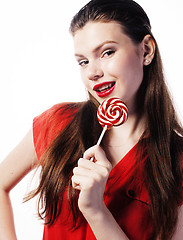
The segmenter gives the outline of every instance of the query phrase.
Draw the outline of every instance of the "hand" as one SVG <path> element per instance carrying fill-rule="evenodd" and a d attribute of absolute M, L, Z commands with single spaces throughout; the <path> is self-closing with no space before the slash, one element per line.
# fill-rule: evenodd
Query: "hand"
<path fill-rule="evenodd" d="M 101 147 L 96 145 L 87 150 L 84 154 L 82 159 L 81 157 L 78 162 L 78 166 L 73 169 L 72 184 L 73 188 L 80 190 L 79 198 L 78 203 L 79 208 L 85 217 L 89 216 L 103 210 L 105 205 L 103 200 L 103 196 L 107 180 L 111 170 L 112 170 L 112 166 Z M 89 161 L 93 157 L 95 161 Z"/>

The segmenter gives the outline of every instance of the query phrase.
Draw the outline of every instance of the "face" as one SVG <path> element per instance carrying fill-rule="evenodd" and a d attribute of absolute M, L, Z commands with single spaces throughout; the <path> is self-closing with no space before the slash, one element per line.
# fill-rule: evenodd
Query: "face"
<path fill-rule="evenodd" d="M 81 77 L 86 88 L 100 103 L 105 99 L 111 97 L 118 97 L 127 104 L 128 108 L 132 111 L 135 107 L 136 95 L 143 79 L 143 73 L 144 53 L 142 43 L 138 44 L 134 44 L 130 38 L 123 32 L 121 25 L 115 22 L 110 22 L 106 23 L 102 22 L 89 22 L 81 29 L 76 31 L 74 35 L 74 46 L 76 59 L 80 67 Z"/>

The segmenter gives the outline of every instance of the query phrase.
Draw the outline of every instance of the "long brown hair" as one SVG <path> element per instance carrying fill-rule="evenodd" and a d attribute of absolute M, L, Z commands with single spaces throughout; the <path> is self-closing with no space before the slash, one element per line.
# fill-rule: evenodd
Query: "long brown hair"
<path fill-rule="evenodd" d="M 73 227 L 76 226 L 78 215 L 78 209 L 76 201 L 77 199 L 77 191 L 72 188 L 71 179 L 73 169 L 76 165 L 79 158 L 83 156 L 84 151 L 96 143 L 102 129 L 96 118 L 98 105 L 98 102 L 93 99 L 85 102 L 64 104 L 55 110 L 47 120 L 44 125 L 35 145 L 38 145 L 40 140 L 49 138 L 49 131 L 59 128 L 57 127 L 63 123 L 68 122 L 68 123 L 63 129 L 53 140 L 47 149 L 42 142 L 42 150 L 43 154 L 40 160 L 41 167 L 40 182 L 38 187 L 25 196 L 24 201 L 27 201 L 39 194 L 38 205 L 38 214 L 41 219 L 46 219 L 45 224 L 53 224 L 57 217 L 61 214 L 63 198 L 66 188 L 68 192 L 68 198 L 73 216 Z M 55 115 L 60 115 L 59 121 L 58 123 L 58 118 L 55 122 Z"/>
<path fill-rule="evenodd" d="M 123 31 L 136 43 L 140 43 L 143 39 L 145 35 L 150 34 L 154 40 L 156 46 L 156 50 L 154 58 L 150 65 L 144 68 L 144 78 L 139 91 L 140 100 L 139 105 L 139 109 L 145 113 L 147 125 L 145 135 L 149 137 L 144 138 L 143 144 L 148 147 L 148 157 L 145 168 L 146 185 L 150 198 L 150 208 L 154 226 L 154 238 L 170 240 L 176 225 L 178 214 L 178 205 L 181 200 L 181 191 L 182 175 L 180 163 L 180 155 L 182 151 L 182 140 L 183 130 L 177 118 L 173 104 L 164 79 L 162 63 L 158 46 L 153 36 L 149 19 L 143 9 L 135 2 L 131 0 L 92 0 L 75 15 L 70 26 L 70 30 L 73 35 L 77 30 L 82 28 L 88 21 L 102 21 L 104 22 L 115 21 L 121 24 Z M 33 195 L 40 193 L 40 198 L 45 204 L 43 212 L 48 217 L 48 223 L 52 224 L 60 213 L 63 193 L 67 186 L 70 186 L 70 176 L 75 165 L 78 159 L 87 148 L 95 144 L 101 129 L 96 118 L 97 103 L 92 99 L 86 102 L 78 104 L 79 110 L 73 120 L 59 135 L 52 143 L 49 147 L 43 159 L 43 165 L 40 185 Z M 77 216 L 77 206 L 74 190 L 70 188 L 70 197 L 69 197 L 74 218 L 74 224 L 76 224 Z M 57 186 L 53 193 L 52 186 Z"/>

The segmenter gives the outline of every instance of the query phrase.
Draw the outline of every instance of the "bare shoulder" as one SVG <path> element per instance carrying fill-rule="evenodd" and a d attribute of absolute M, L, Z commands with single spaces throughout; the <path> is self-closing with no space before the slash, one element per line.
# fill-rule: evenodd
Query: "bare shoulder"
<path fill-rule="evenodd" d="M 33 140 L 33 137 L 32 128 L 25 136 L 22 140 L 10 153 L 4 160 L 0 165 L 0 187 L 7 191 L 7 192 L 11 190 L 25 175 L 38 165 L 38 162 L 37 157 L 35 151 Z"/>

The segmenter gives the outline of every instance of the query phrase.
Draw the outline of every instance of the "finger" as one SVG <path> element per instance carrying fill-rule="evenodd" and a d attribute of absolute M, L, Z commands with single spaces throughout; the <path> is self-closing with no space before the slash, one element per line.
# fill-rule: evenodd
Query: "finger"
<path fill-rule="evenodd" d="M 89 189 L 93 187 L 95 182 L 93 178 L 88 178 L 90 177 L 86 176 L 73 175 L 72 178 L 72 184 L 73 188 L 77 189 L 78 190 L 85 190 Z"/>
<path fill-rule="evenodd" d="M 107 168 L 97 164 L 93 164 L 95 165 L 95 168 L 91 170 L 91 169 L 82 168 L 78 167 L 75 167 L 73 170 L 73 175 L 77 176 L 78 177 L 85 177 L 91 179 L 92 179 L 97 182 L 101 182 L 103 178 L 108 178 L 109 172 L 107 169 Z"/>
<path fill-rule="evenodd" d="M 112 165 L 111 164 L 107 158 L 105 153 L 101 147 L 97 145 L 94 146 L 85 151 L 84 156 L 83 154 L 83 158 L 88 159 L 88 160 L 93 157 L 94 157 L 96 163 L 105 167 L 110 171 L 112 169 Z"/>
<path fill-rule="evenodd" d="M 90 169 L 91 170 L 95 169 L 95 165 L 94 162 L 89 161 L 88 159 L 80 158 L 78 161 L 78 167 L 86 169 Z"/>
<path fill-rule="evenodd" d="M 91 175 L 93 171 L 90 170 L 96 170 L 93 168 L 89 168 L 88 169 L 87 164 L 83 164 L 84 166 L 83 167 L 79 166 L 80 167 L 75 167 L 73 170 L 73 174 L 76 175 L 86 176 L 90 176 Z M 84 160 L 87 161 L 89 160 Z"/>
<path fill-rule="evenodd" d="M 75 176 L 77 175 L 73 175 L 71 179 L 72 183 L 72 187 L 78 190 L 81 190 L 81 187 L 79 179 Z"/>
<path fill-rule="evenodd" d="M 90 177 L 94 177 L 97 181 L 98 178 L 99 180 L 98 175 L 104 176 L 102 177 L 107 177 L 109 174 L 112 168 L 110 163 L 107 164 L 108 163 L 103 164 L 97 164 L 97 161 L 96 163 L 88 161 L 88 160 L 80 158 L 78 162 L 78 167 L 75 167 L 73 170 L 73 174 L 78 175 L 86 176 Z M 108 165 L 108 164 L 109 164 L 109 168 Z"/>

